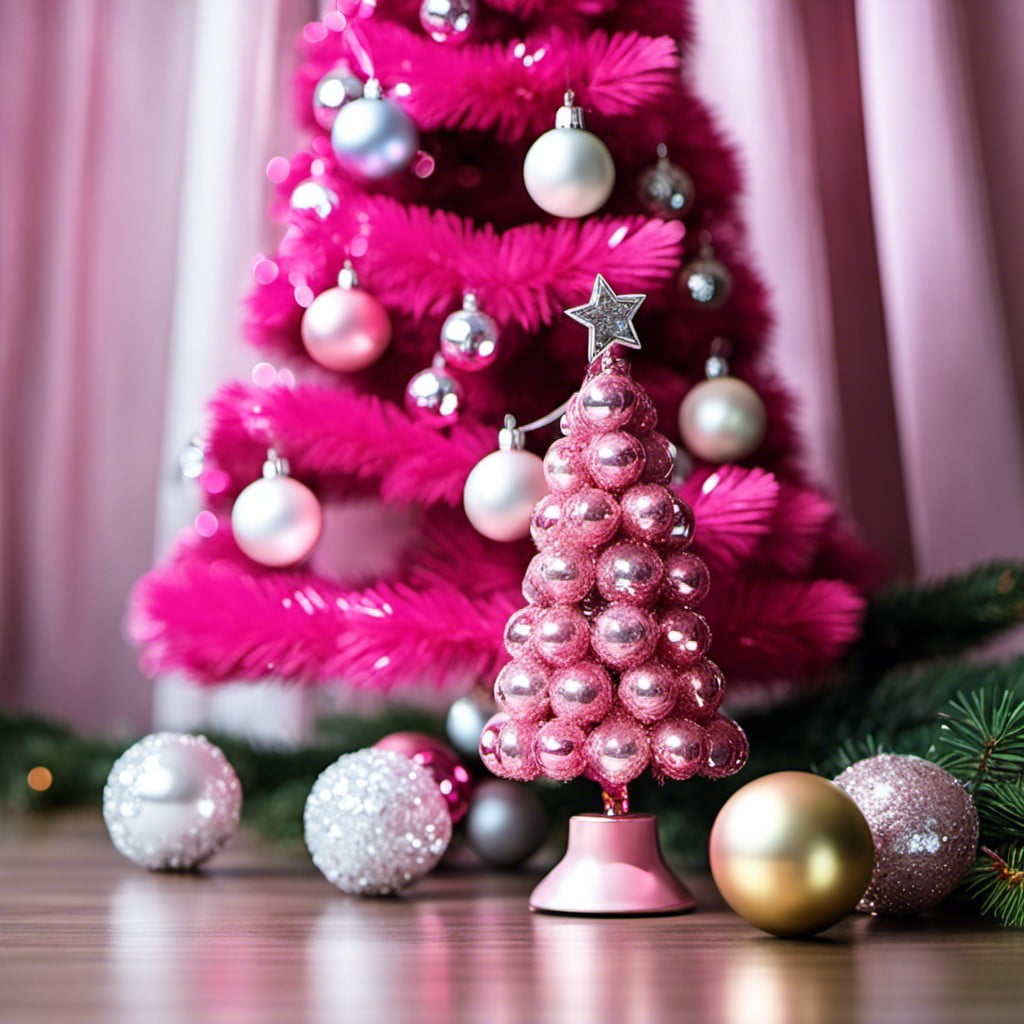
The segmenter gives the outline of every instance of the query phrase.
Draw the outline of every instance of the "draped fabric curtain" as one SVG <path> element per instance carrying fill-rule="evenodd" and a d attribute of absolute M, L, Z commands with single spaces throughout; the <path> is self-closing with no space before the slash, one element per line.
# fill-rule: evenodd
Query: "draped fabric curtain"
<path fill-rule="evenodd" d="M 152 693 L 120 631 L 127 591 L 185 519 L 187 503 L 174 479 L 174 458 L 202 420 L 202 404 L 219 379 L 247 372 L 252 360 L 237 341 L 238 305 L 253 254 L 274 237 L 264 218 L 266 161 L 291 147 L 288 80 L 296 31 L 317 12 L 312 0 L 0 0 L 0 702 L 37 708 L 90 728 L 145 727 Z M 1015 52 L 1024 34 L 1024 5 L 1016 0 L 694 0 L 699 34 L 690 67 L 739 147 L 748 172 L 750 243 L 776 298 L 775 362 L 798 396 L 810 466 L 899 570 L 928 576 L 992 555 L 1024 555 L 1024 249 L 1021 241 L 1024 134 L 1019 131 L 1024 69 Z"/>

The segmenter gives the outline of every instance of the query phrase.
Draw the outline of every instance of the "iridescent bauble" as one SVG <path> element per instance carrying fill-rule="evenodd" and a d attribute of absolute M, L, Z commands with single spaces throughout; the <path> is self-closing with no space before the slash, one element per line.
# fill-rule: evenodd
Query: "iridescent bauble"
<path fill-rule="evenodd" d="M 710 631 L 706 621 L 700 614 L 688 609 L 680 608 L 671 608 L 662 614 L 659 621 L 660 637 L 658 645 L 659 655 L 667 662 L 677 667 L 686 667 L 701 658 L 706 652 L 710 644 Z"/>
<path fill-rule="evenodd" d="M 536 505 L 547 493 L 542 460 L 534 453 L 521 449 L 509 449 L 492 452 L 479 461 L 469 473 L 463 490 L 463 507 L 470 522 L 478 532 L 492 540 L 509 541 L 521 539 L 529 535 L 532 515 Z"/>
<path fill-rule="evenodd" d="M 653 166 L 642 172 L 639 179 L 638 196 L 641 202 L 651 215 L 664 219 L 684 219 L 693 208 L 696 190 L 692 178 L 683 169 L 666 158 L 662 158 Z"/>
<path fill-rule="evenodd" d="M 523 167 L 524 182 L 531 199 L 545 212 L 561 218 L 579 218 L 595 212 L 608 200 L 615 183 L 615 166 L 607 146 L 595 135 L 584 129 L 567 127 L 551 129 L 539 137 L 528 150 Z"/>
<path fill-rule="evenodd" d="M 466 837 L 472 849 L 486 862 L 496 868 L 508 869 L 517 867 L 526 861 L 540 848 L 547 834 L 548 816 L 543 804 L 530 787 L 498 780 L 483 781 L 476 789 L 466 821 Z"/>
<path fill-rule="evenodd" d="M 440 430 L 456 423 L 464 403 L 464 392 L 460 383 L 441 366 L 433 366 L 414 375 L 407 385 L 405 395 L 405 407 L 411 419 L 416 423 Z"/>
<path fill-rule="evenodd" d="M 153 870 L 185 870 L 197 867 L 223 846 L 237 831 L 242 803 L 242 791 L 237 775 L 221 750 L 202 736 L 165 732 L 148 735 L 126 750 L 112 766 L 103 791 L 103 814 L 113 845 L 121 854 L 138 865 Z"/>
<path fill-rule="evenodd" d="M 715 663 L 706 658 L 701 658 L 684 667 L 674 669 L 677 697 L 676 713 L 699 722 L 708 722 L 717 711 L 724 696 L 725 681 L 723 674 Z"/>
<path fill-rule="evenodd" d="M 420 7 L 419 18 L 424 31 L 437 43 L 457 44 L 465 40 L 470 32 L 476 11 L 476 0 L 423 0 Z"/>
<path fill-rule="evenodd" d="M 664 575 L 664 565 L 660 556 L 652 549 L 637 543 L 624 542 L 612 545 L 604 550 L 598 559 L 596 577 L 598 589 L 603 597 L 610 602 L 621 601 L 647 608 L 657 595 Z"/>
<path fill-rule="evenodd" d="M 539 768 L 545 776 L 558 781 L 568 781 L 582 774 L 586 765 L 584 750 L 586 737 L 580 727 L 564 719 L 556 718 L 543 724 L 539 727 L 536 739 L 536 751 Z"/>
<path fill-rule="evenodd" d="M 589 648 L 589 628 L 586 620 L 580 612 L 572 608 L 558 606 L 538 611 L 532 643 L 533 649 L 550 664 L 558 666 L 569 665 L 584 658 Z"/>
<path fill-rule="evenodd" d="M 383 895 L 397 892 L 430 871 L 442 858 L 451 838 L 452 822 L 447 803 L 429 770 L 396 751 L 369 748 L 342 756 L 319 775 L 306 801 L 304 816 L 305 842 L 315 865 L 341 891 L 358 895 Z"/>
<path fill-rule="evenodd" d="M 338 206 L 339 198 L 336 192 L 320 182 L 313 179 L 306 179 L 298 184 L 292 191 L 289 201 L 291 208 L 297 211 L 313 211 L 320 219 L 325 219 Z"/>
<path fill-rule="evenodd" d="M 320 127 L 330 130 L 340 110 L 345 104 L 362 96 L 364 86 L 362 80 L 346 65 L 341 65 L 330 71 L 322 77 L 314 88 L 312 106 L 314 118 Z"/>
<path fill-rule="evenodd" d="M 831 927 L 855 908 L 871 878 L 874 855 L 870 828 L 853 800 L 831 781 L 807 773 L 786 771 L 768 775 L 747 784 L 726 802 L 713 825 L 709 849 L 712 874 L 721 894 L 734 911 L 760 929 L 781 936 L 809 935 Z"/>
<path fill-rule="evenodd" d="M 338 113 L 331 130 L 331 145 L 340 165 L 351 174 L 370 180 L 378 180 L 405 169 L 411 162 L 419 149 L 419 134 L 415 124 L 398 103 L 390 99 L 365 95 L 345 104 Z"/>
<path fill-rule="evenodd" d="M 252 560 L 268 567 L 279 568 L 295 565 L 309 556 L 321 536 L 323 521 L 322 508 L 315 494 L 301 482 L 289 476 L 276 476 L 257 480 L 243 489 L 234 502 L 231 515 L 232 533 L 239 548 Z"/>
<path fill-rule="evenodd" d="M 674 717 L 658 723 L 651 731 L 650 737 L 651 755 L 656 772 L 676 781 L 682 781 L 693 777 L 703 768 L 707 760 L 708 743 L 705 731 L 700 725 L 686 718 Z"/>
<path fill-rule="evenodd" d="M 537 726 L 532 723 L 509 718 L 501 727 L 498 734 L 496 757 L 499 775 L 519 781 L 528 781 L 536 777 L 539 771 L 535 753 L 535 742 Z"/>
<path fill-rule="evenodd" d="M 677 499 L 663 485 L 650 483 L 632 486 L 620 497 L 623 529 L 636 539 L 654 544 L 664 543 L 671 538 L 676 521 Z"/>
<path fill-rule="evenodd" d="M 592 640 L 595 654 L 605 663 L 619 669 L 632 668 L 649 659 L 654 652 L 658 638 L 658 625 L 649 613 L 641 609 L 625 603 L 615 603 L 610 605 L 599 614 L 594 622 Z"/>
<path fill-rule="evenodd" d="M 583 385 L 579 393 L 578 406 L 580 419 L 593 429 L 603 432 L 619 430 L 629 424 L 639 406 L 639 395 L 636 386 L 630 378 L 623 375 L 608 373 L 600 373 Z"/>
<path fill-rule="evenodd" d="M 505 627 L 504 644 L 507 652 L 514 658 L 519 656 L 529 650 L 535 629 L 538 609 L 530 607 L 518 610 L 510 617 Z"/>
<path fill-rule="evenodd" d="M 919 913 L 937 906 L 955 889 L 975 859 L 978 841 L 978 815 L 969 792 L 951 774 L 931 762 L 911 756 L 883 754 L 857 762 L 838 776 L 835 782 L 854 800 L 867 821 L 873 838 L 875 862 L 871 883 L 856 908 L 870 914 L 903 915 Z"/>
<path fill-rule="evenodd" d="M 455 751 L 464 757 L 474 759 L 479 758 L 479 743 L 481 734 L 486 723 L 497 709 L 490 695 L 475 690 L 457 699 L 449 707 L 445 721 L 445 731 L 449 742 Z"/>
<path fill-rule="evenodd" d="M 588 548 L 600 546 L 612 538 L 618 529 L 620 518 L 620 509 L 614 498 L 606 492 L 595 488 L 585 488 L 565 500 L 562 536 L 566 542 Z"/>
<path fill-rule="evenodd" d="M 477 372 L 490 366 L 498 356 L 499 333 L 497 325 L 492 318 L 467 300 L 467 307 L 453 313 L 446 318 L 442 327 L 440 339 L 440 350 L 447 363 L 456 369 L 471 372 Z"/>
<path fill-rule="evenodd" d="M 555 441 L 549 448 L 543 460 L 544 476 L 549 490 L 554 494 L 569 494 L 589 485 L 591 481 L 585 465 L 584 450 L 580 443 L 571 438 L 562 438 Z"/>
<path fill-rule="evenodd" d="M 531 562 L 524 578 L 524 594 L 531 603 L 552 604 L 566 604 L 579 602 L 589 593 L 595 582 L 595 571 L 592 555 L 580 548 L 560 548 L 555 546 L 538 553 Z M 527 583 L 536 591 L 535 599 L 526 593 Z"/>
<path fill-rule="evenodd" d="M 453 824 L 459 822 L 466 814 L 473 785 L 473 779 L 466 765 L 453 750 L 440 740 L 425 733 L 411 732 L 397 732 L 386 736 L 373 745 L 376 750 L 390 750 L 403 755 L 429 771 L 447 805 Z"/>
<path fill-rule="evenodd" d="M 745 734 L 737 723 L 723 716 L 718 716 L 704 727 L 707 744 L 707 754 L 705 763 L 700 772 L 705 778 L 716 779 L 728 777 L 740 771 L 746 763 L 749 755 L 749 744 Z"/>
<path fill-rule="evenodd" d="M 646 732 L 637 722 L 625 715 L 614 715 L 598 726 L 590 733 L 585 746 L 588 773 L 601 783 L 616 786 L 625 785 L 640 775 L 647 766 L 650 759 L 650 750 Z"/>
<path fill-rule="evenodd" d="M 727 267 L 715 257 L 701 257 L 684 265 L 679 276 L 679 288 L 690 301 L 693 306 L 705 310 L 715 310 L 722 306 L 731 294 L 732 286 L 732 279 Z"/>
<path fill-rule="evenodd" d="M 320 293 L 303 313 L 301 324 L 301 336 L 307 352 L 312 359 L 325 368 L 341 372 L 355 372 L 370 366 L 379 359 L 389 345 L 392 331 L 389 316 L 384 306 L 370 293 L 359 287 L 346 288 L 337 286 Z"/>
<path fill-rule="evenodd" d="M 617 693 L 619 700 L 628 712 L 639 721 L 649 725 L 667 717 L 676 706 L 677 690 L 673 671 L 658 661 L 649 661 L 622 673 Z"/>
<path fill-rule="evenodd" d="M 674 551 L 666 557 L 664 565 L 665 571 L 663 589 L 663 596 L 665 600 L 684 607 L 692 608 L 701 603 L 708 594 L 710 587 L 710 575 L 707 565 L 699 556 L 687 551 Z"/>
<path fill-rule="evenodd" d="M 724 463 L 742 460 L 755 453 L 764 440 L 766 429 L 766 410 L 758 393 L 743 380 L 730 376 L 721 376 L 699 382 L 685 396 L 679 408 L 679 430 L 685 446 L 696 457 L 711 463 Z"/>
<path fill-rule="evenodd" d="M 645 468 L 645 453 L 643 443 L 632 435 L 623 431 L 613 431 L 595 436 L 588 442 L 585 455 L 588 472 L 598 486 L 615 491 L 625 489 L 638 482 Z"/>
<path fill-rule="evenodd" d="M 601 721 L 611 708 L 613 691 L 612 681 L 606 669 L 601 665 L 591 661 L 582 661 L 571 665 L 557 669 L 551 676 L 549 689 L 552 712 L 558 717 L 577 724 L 588 725 Z"/>
<path fill-rule="evenodd" d="M 532 657 L 523 657 L 506 664 L 499 673 L 494 688 L 494 697 L 499 707 L 515 719 L 525 721 L 538 721 L 545 717 L 549 709 L 548 680 L 550 671 L 540 659 Z"/>

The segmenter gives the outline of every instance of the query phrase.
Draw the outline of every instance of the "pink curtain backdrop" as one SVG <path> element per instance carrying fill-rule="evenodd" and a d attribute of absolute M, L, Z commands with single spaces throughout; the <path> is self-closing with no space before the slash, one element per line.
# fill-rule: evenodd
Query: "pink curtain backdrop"
<path fill-rule="evenodd" d="M 184 518 L 186 504 L 172 483 L 173 455 L 200 423 L 202 402 L 217 380 L 251 363 L 231 333 L 251 256 L 267 237 L 262 168 L 273 153 L 287 150 L 289 43 L 316 3 L 281 0 L 0 0 L 0 703 L 39 709 L 92 729 L 146 726 L 152 693 L 120 631 L 127 591 Z M 1018 43 L 1024 36 L 1024 3 L 1003 0 L 695 0 L 700 39 L 691 68 L 741 150 L 748 172 L 751 245 L 776 297 L 776 361 L 799 395 L 809 463 L 898 570 L 931 576 L 995 555 L 1024 556 L 1024 252 L 1021 240 L 1024 136 L 1018 129 L 1024 82 Z"/>

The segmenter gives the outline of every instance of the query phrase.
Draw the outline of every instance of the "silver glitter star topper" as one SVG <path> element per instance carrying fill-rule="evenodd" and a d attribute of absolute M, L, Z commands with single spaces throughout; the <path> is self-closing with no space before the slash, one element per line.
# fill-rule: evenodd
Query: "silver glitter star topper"
<path fill-rule="evenodd" d="M 588 328 L 588 358 L 591 363 L 615 342 L 639 351 L 641 344 L 632 320 L 647 295 L 642 294 L 616 295 L 600 272 L 596 276 L 589 304 L 567 309 L 565 314 Z"/>

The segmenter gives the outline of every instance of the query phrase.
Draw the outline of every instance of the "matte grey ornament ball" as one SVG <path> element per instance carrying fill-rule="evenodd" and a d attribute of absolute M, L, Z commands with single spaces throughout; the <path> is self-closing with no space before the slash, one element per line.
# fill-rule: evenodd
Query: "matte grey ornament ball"
<path fill-rule="evenodd" d="M 371 748 L 344 755 L 326 769 L 314 783 L 304 809 L 305 842 L 316 867 L 340 890 L 355 895 L 383 895 L 397 892 L 427 873 L 440 861 L 450 841 L 452 826 L 448 806 L 429 770 L 396 751 Z"/>
<path fill-rule="evenodd" d="M 584 128 L 557 128 L 547 131 L 534 142 L 527 153 L 523 168 L 524 183 L 531 198 L 545 212 L 563 218 L 579 218 L 595 212 L 607 201 L 615 184 L 615 168 L 611 154 L 602 140 Z"/>
<path fill-rule="evenodd" d="M 166 732 L 150 734 L 133 745 L 113 764 L 103 792 L 103 814 L 113 844 L 120 853 L 138 865 L 154 870 L 187 870 L 200 865 L 224 845 L 237 831 L 242 803 L 242 789 L 235 772 L 221 750 L 202 736 Z"/>
<path fill-rule="evenodd" d="M 666 159 L 662 159 L 641 174 L 638 187 L 638 197 L 648 212 L 655 216 L 665 219 L 682 219 L 688 215 L 693 207 L 695 198 L 695 188 L 693 180 L 685 170 Z"/>
<path fill-rule="evenodd" d="M 489 780 L 479 784 L 474 791 L 466 820 L 466 834 L 472 849 L 487 863 L 500 868 L 514 868 L 528 860 L 540 847 L 545 839 L 549 823 L 547 812 L 537 795 L 524 785 L 498 780 Z"/>
<path fill-rule="evenodd" d="M 460 755 L 479 762 L 479 744 L 480 736 L 486 723 L 498 710 L 497 705 L 489 695 L 475 692 L 459 698 L 452 703 L 446 717 L 446 734 L 451 745 Z"/>
<path fill-rule="evenodd" d="M 416 125 L 394 100 L 367 95 L 348 103 L 340 110 L 331 130 L 331 144 L 340 164 L 351 173 L 372 180 L 377 180 L 405 169 L 415 157 L 419 147 L 419 135 Z"/>
<path fill-rule="evenodd" d="M 420 9 L 419 16 L 422 27 L 435 42 L 453 44 L 460 43 L 466 39 L 471 28 L 476 11 L 476 0 L 423 0 Z"/>
<path fill-rule="evenodd" d="M 330 71 L 321 78 L 314 89 L 312 104 L 314 118 L 319 126 L 325 129 L 331 128 L 341 108 L 347 103 L 362 96 L 364 83 L 346 66 L 342 65 Z"/>
<path fill-rule="evenodd" d="M 722 463 L 738 461 L 754 453 L 763 442 L 766 430 L 766 413 L 764 405 L 756 390 L 744 381 L 733 376 L 722 376 L 699 382 L 687 394 L 680 405 L 678 423 L 680 434 L 687 449 L 694 456 L 707 462 Z"/>

